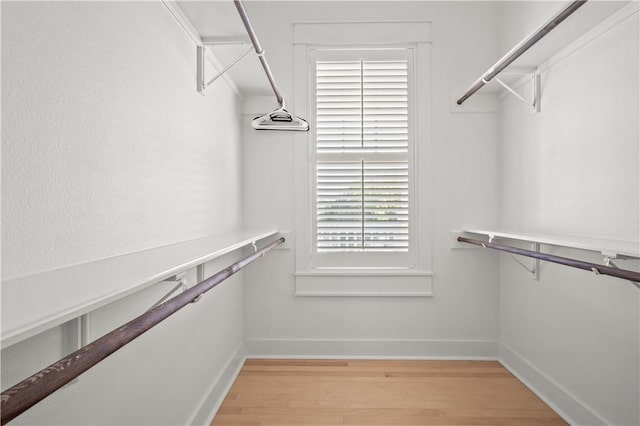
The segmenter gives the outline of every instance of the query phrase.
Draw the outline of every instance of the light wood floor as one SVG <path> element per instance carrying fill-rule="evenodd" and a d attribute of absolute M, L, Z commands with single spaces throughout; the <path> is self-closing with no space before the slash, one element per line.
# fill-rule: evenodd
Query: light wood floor
<path fill-rule="evenodd" d="M 265 426 L 270 425 L 536 425 L 551 425 L 566 424 L 557 414 L 496 361 L 434 361 L 304 360 L 265 360 L 249 359 L 245 364 L 212 423 L 216 426 L 233 425 Z"/>

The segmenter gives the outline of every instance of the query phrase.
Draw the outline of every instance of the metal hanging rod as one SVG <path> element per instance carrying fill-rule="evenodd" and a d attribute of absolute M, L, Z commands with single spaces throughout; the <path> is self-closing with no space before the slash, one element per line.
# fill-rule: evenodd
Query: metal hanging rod
<path fill-rule="evenodd" d="M 476 80 L 463 96 L 456 101 L 459 106 L 507 67 L 525 52 L 551 31 L 579 8 L 585 4 L 587 0 L 574 0 L 550 19 L 538 30 L 522 41 L 517 45 L 481 76 L 478 80 Z"/>
<path fill-rule="evenodd" d="M 284 99 L 278 88 L 272 73 L 265 56 L 265 52 L 261 45 L 253 28 L 247 13 L 241 0 L 234 0 L 234 3 L 254 47 L 255 51 L 258 56 L 264 70 L 274 93 L 279 106 L 284 107 Z"/>
<path fill-rule="evenodd" d="M 89 344 L 35 374 L 3 392 L 1 396 L 1 424 L 4 425 L 112 354 L 202 295 L 285 241 L 284 237 L 280 238 L 185 291 Z"/>
<path fill-rule="evenodd" d="M 457 241 L 511 253 L 542 260 L 589 271 L 593 272 L 600 275 L 607 275 L 635 282 L 640 282 L 640 272 L 621 269 L 614 267 L 601 265 L 553 255 L 494 243 L 480 240 L 463 237 L 458 237 Z"/>

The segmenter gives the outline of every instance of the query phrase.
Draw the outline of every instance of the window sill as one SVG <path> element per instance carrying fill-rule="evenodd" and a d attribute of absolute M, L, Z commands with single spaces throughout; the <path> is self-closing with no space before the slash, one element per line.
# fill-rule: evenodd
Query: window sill
<path fill-rule="evenodd" d="M 376 269 L 329 269 L 321 270 L 304 271 L 295 273 L 295 296 L 302 297 L 426 297 L 433 296 L 432 289 L 432 280 L 433 274 L 429 272 L 420 272 L 413 270 Z"/>

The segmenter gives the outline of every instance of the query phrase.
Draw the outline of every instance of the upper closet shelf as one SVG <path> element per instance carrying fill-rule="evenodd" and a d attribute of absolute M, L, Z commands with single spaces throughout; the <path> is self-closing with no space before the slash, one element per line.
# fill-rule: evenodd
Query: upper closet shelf
<path fill-rule="evenodd" d="M 632 2 L 626 1 L 618 1 L 604 2 L 598 1 L 576 0 L 563 5 L 557 13 L 517 44 L 499 60 L 479 77 L 457 101 L 459 106 L 484 86 L 494 81 L 536 111 L 540 111 L 540 82 L 539 78 L 540 66 L 552 57 L 591 31 L 597 31 L 600 24 L 621 8 Z M 528 100 L 509 86 L 515 82 L 513 75 L 517 79 L 525 78 L 533 80 L 533 94 Z"/>
<path fill-rule="evenodd" d="M 150 249 L 9 280 L 2 282 L 2 299 L 1 346 L 6 347 L 129 295 L 146 287 L 235 250 L 276 234 L 276 230 L 261 231 L 241 231 L 223 234 Z"/>
<path fill-rule="evenodd" d="M 619 258 L 640 258 L 640 243 L 625 241 L 596 239 L 583 237 L 536 234 L 527 234 L 481 230 L 464 230 L 463 232 L 467 234 L 485 235 L 491 239 L 498 238 L 523 241 L 558 246 L 574 248 L 591 251 L 599 252 L 604 256 L 612 259 Z"/>

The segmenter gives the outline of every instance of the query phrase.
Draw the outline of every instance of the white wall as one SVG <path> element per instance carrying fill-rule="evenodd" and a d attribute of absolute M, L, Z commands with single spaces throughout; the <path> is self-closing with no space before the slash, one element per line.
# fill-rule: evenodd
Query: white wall
<path fill-rule="evenodd" d="M 432 21 L 432 97 L 429 101 L 432 124 L 429 137 L 433 159 L 428 173 L 433 184 L 428 190 L 432 191 L 432 215 L 434 296 L 425 298 L 377 297 L 294 297 L 294 250 L 274 252 L 269 262 L 264 262 L 245 274 L 245 330 L 249 353 L 285 355 L 497 356 L 497 260 L 489 255 L 449 250 L 449 230 L 465 226 L 494 227 L 497 215 L 497 124 L 495 115 L 454 113 L 450 112 L 451 94 L 460 94 L 496 56 L 496 5 L 492 3 L 434 2 L 384 2 L 340 2 L 340 7 L 321 7 L 317 2 L 289 2 L 269 4 L 253 2 L 247 5 L 258 34 L 267 34 L 263 42 L 269 61 L 287 99 L 293 99 L 293 63 L 292 22 L 327 21 L 423 20 Z M 291 134 L 256 132 L 250 129 L 248 121 L 260 111 L 251 109 L 245 116 L 244 136 L 245 190 L 245 223 L 250 227 L 274 226 L 281 230 L 294 230 L 294 140 Z M 288 100 L 289 110 L 297 109 Z"/>
<path fill-rule="evenodd" d="M 534 114 L 512 96 L 502 102 L 500 159 L 501 229 L 507 229 L 640 242 L 639 127 L 639 29 L 638 12 L 542 73 L 542 113 Z M 637 288 L 629 282 L 543 262 L 540 282 L 532 281 L 527 273 L 507 256 L 500 256 L 500 329 L 501 357 L 553 403 L 564 414 L 578 424 L 640 424 L 640 300 Z M 535 19 L 537 3 L 524 3 L 505 8 L 502 40 L 516 40 L 541 23 Z M 603 256 L 585 251 L 543 247 L 555 254 L 602 264 Z M 638 270 L 638 262 L 619 261 L 621 267 Z"/>
<path fill-rule="evenodd" d="M 2 62 L 3 112 L 3 229 L 3 277 L 10 278 L 66 265 L 215 234 L 238 226 L 240 212 L 237 188 L 241 185 L 239 172 L 240 162 L 237 121 L 239 102 L 222 82 L 211 87 L 204 98 L 195 92 L 195 47 L 162 4 L 126 3 L 92 3 L 30 4 L 18 2 L 4 5 Z M 218 208 L 224 199 L 225 209 Z"/>
<path fill-rule="evenodd" d="M 196 92 L 196 46 L 161 2 L 2 2 L 2 274 L 6 279 L 232 230 L 241 226 L 242 187 L 239 98 L 220 80 L 203 97 Z M 211 387 L 242 341 L 242 277 L 231 278 L 197 304 L 185 309 L 19 418 L 16 424 L 185 424 L 192 420 Z M 2 350 L 2 389 L 52 363 L 73 349 L 69 326 L 62 326 Z M 172 287 L 164 283 L 91 313 L 94 339 L 145 311 Z M 237 258 L 236 252 L 206 266 L 209 275 Z M 196 273 L 190 270 L 189 281 L 193 285 Z"/>

